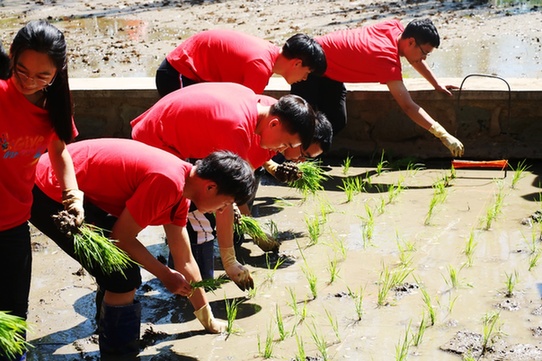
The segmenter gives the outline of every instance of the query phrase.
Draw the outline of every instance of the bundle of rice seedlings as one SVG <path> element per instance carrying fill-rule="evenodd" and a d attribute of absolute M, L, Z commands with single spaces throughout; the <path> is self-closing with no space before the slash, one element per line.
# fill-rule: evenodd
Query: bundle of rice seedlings
<path fill-rule="evenodd" d="M 6 356 L 6 357 L 14 360 L 15 356 L 23 354 L 31 346 L 25 339 L 25 335 L 27 328 L 27 323 L 23 318 L 0 311 L 0 355 Z"/>
<path fill-rule="evenodd" d="M 115 245 L 114 240 L 110 240 L 104 236 L 104 229 L 91 224 L 83 223 L 80 227 L 75 226 L 74 216 L 66 211 L 62 211 L 57 215 L 53 216 L 58 227 L 61 231 L 68 235 L 72 235 L 74 239 L 74 251 L 84 267 L 89 268 L 100 267 L 104 273 L 109 274 L 115 272 L 119 272 L 124 275 L 124 269 L 128 268 L 131 264 L 137 264 L 122 250 Z"/>
<path fill-rule="evenodd" d="M 236 231 L 241 234 L 245 234 L 251 237 L 254 243 L 259 247 L 265 252 L 273 251 L 274 252 L 279 251 L 280 243 L 264 232 L 257 220 L 251 217 L 244 215 L 240 217 L 239 222 L 235 224 Z"/>
<path fill-rule="evenodd" d="M 320 166 L 321 162 L 317 161 L 307 161 L 298 164 L 299 169 L 303 175 L 297 180 L 289 183 L 289 185 L 299 190 L 304 194 L 313 194 L 324 189 L 322 184 L 327 178 L 324 172 Z"/>
<path fill-rule="evenodd" d="M 230 282 L 230 279 L 224 274 L 223 274 L 216 278 L 206 279 L 196 282 L 191 282 L 191 286 L 194 288 L 203 288 L 207 291 L 213 291 L 219 288 L 224 284 Z"/>

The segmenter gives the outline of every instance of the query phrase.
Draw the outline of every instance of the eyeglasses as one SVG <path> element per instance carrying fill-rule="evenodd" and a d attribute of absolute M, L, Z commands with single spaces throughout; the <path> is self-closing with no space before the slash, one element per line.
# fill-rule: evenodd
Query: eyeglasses
<path fill-rule="evenodd" d="M 428 57 L 430 54 L 430 52 L 428 52 L 424 51 L 424 50 L 420 45 L 420 44 L 416 42 L 416 44 L 420 50 L 422 54 L 424 57 Z"/>
<path fill-rule="evenodd" d="M 54 81 L 56 75 L 51 79 L 40 77 L 30 77 L 20 70 L 16 69 L 15 72 L 17 76 L 21 81 L 27 83 L 30 79 L 31 81 L 39 86 L 47 86 L 51 85 Z"/>

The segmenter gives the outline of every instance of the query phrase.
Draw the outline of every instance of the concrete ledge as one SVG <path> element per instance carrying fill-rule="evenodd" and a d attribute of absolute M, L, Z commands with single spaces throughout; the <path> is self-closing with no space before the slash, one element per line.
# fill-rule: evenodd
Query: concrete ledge
<path fill-rule="evenodd" d="M 539 105 L 542 99 L 542 79 L 506 79 L 506 83 L 499 79 L 480 77 L 469 77 L 464 83 L 461 92 L 455 91 L 452 98 L 436 92 L 424 79 L 406 79 L 405 83 L 415 101 L 450 132 L 460 139 L 465 145 L 465 159 L 525 158 L 536 159 L 542 158 L 542 151 L 539 144 L 542 133 L 542 109 Z M 347 127 L 335 137 L 330 155 L 340 157 L 348 155 L 366 157 L 378 154 L 384 149 L 387 154 L 397 157 L 439 158 L 450 157 L 448 150 L 429 133 L 416 125 L 404 114 L 391 96 L 385 85 L 372 84 L 347 84 L 348 93 L 347 98 L 348 122 Z M 153 78 L 73 78 L 70 83 L 75 104 L 75 119 L 82 139 L 100 137 L 130 137 L 129 122 L 154 104 L 158 99 Z M 279 97 L 289 93 L 289 85 L 281 78 L 272 78 L 265 92 L 269 96 Z M 464 78 L 440 79 L 444 83 L 459 86 Z"/>

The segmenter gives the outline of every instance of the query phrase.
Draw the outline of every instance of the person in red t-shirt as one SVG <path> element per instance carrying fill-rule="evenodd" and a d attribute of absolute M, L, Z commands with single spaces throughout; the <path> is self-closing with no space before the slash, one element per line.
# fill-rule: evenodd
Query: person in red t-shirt
<path fill-rule="evenodd" d="M 400 57 L 404 57 L 436 90 L 451 96 L 450 90 L 458 88 L 450 85 L 443 86 L 439 83 L 425 61 L 431 52 L 440 45 L 440 38 L 434 24 L 428 19 L 411 21 L 405 28 L 398 20 L 391 20 L 350 30 L 341 30 L 316 38 L 324 50 L 328 66 L 323 77 L 309 75 L 308 80 L 291 85 L 291 92 L 305 98 L 315 109 L 324 112 L 333 125 L 334 135 L 346 126 L 346 91 L 344 83 L 377 82 L 387 85 L 392 95 L 404 112 L 417 124 L 438 137 L 454 156 L 462 156 L 464 151 L 463 143 L 451 135 L 422 108 L 413 101 L 403 82 Z"/>
<path fill-rule="evenodd" d="M 79 223 L 83 221 L 84 215 L 82 204 L 83 194 L 78 188 L 71 158 L 66 148 L 66 143 L 71 141 L 77 134 L 72 115 L 72 106 L 67 71 L 66 42 L 62 32 L 46 21 L 31 21 L 18 31 L 10 47 L 10 63 L 2 65 L 2 77 L 8 80 L 0 80 L 0 141 L 1 147 L 0 168 L 2 172 L 0 180 L 0 273 L 2 288 L 0 295 L 0 309 L 22 318 L 27 317 L 31 275 L 32 257 L 28 221 L 30 213 L 37 158 L 44 152 L 55 166 L 55 173 L 59 180 L 65 208 L 75 215 Z M 15 360 L 24 359 L 25 355 L 16 355 L 10 358 L 0 349 L 0 360 Z"/>
<path fill-rule="evenodd" d="M 262 94 L 272 74 L 277 74 L 281 76 L 290 84 L 306 79 L 309 73 L 321 75 L 326 69 L 325 57 L 321 47 L 315 40 L 304 34 L 297 34 L 289 38 L 281 48 L 265 40 L 250 35 L 235 31 L 222 29 L 203 31 L 188 38 L 168 54 L 156 72 L 156 86 L 161 97 L 184 86 L 202 82 L 232 82 L 244 85 L 258 94 Z"/>
<path fill-rule="evenodd" d="M 85 193 L 86 222 L 94 224 L 110 232 L 109 237 L 136 262 L 122 272 L 105 273 L 99 266 L 94 267 L 79 259 L 74 250 L 74 239 L 59 230 L 51 216 L 62 210 L 60 187 L 48 157 L 42 156 L 37 165 L 34 199 L 30 221 L 41 231 L 49 237 L 74 259 L 82 263 L 96 279 L 103 298 L 97 297 L 97 318 L 101 360 L 116 360 L 139 354 L 139 340 L 141 305 L 134 298 L 136 290 L 141 284 L 140 265 L 159 279 L 170 292 L 188 297 L 194 308 L 196 316 L 208 332 L 219 333 L 225 329 L 225 324 L 214 318 L 204 290 L 200 288 L 193 289 L 189 282 L 201 280 L 200 272 L 191 252 L 186 228 L 188 207 L 192 201 L 200 212 L 219 212 L 235 202 L 245 202 L 256 187 L 253 172 L 249 164 L 234 153 L 225 151 L 213 152 L 192 165 L 167 152 L 133 140 L 104 138 L 77 142 L 69 145 L 68 149 L 72 155 L 77 179 L 80 187 Z M 151 225 L 163 225 L 171 253 L 175 262 L 175 269 L 171 269 L 157 260 L 137 238 L 140 231 Z"/>
<path fill-rule="evenodd" d="M 132 138 L 170 152 L 183 159 L 199 159 L 216 150 L 228 150 L 236 153 L 246 160 L 250 160 L 250 152 L 253 147 L 279 152 L 291 147 L 301 146 L 305 149 L 311 145 L 314 129 L 315 113 L 305 100 L 295 95 L 286 95 L 277 100 L 268 96 L 258 95 L 248 88 L 236 83 L 209 83 L 192 84 L 160 99 L 154 106 L 132 121 Z M 216 216 L 216 230 L 220 248 L 221 256 L 227 275 L 243 289 L 253 282 L 248 269 L 236 261 L 233 243 L 233 206 Z"/>

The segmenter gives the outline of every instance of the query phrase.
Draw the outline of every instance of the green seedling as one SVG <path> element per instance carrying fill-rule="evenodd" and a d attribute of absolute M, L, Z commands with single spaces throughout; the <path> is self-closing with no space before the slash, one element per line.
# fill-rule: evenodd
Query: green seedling
<path fill-rule="evenodd" d="M 492 224 L 498 216 L 502 211 L 502 208 L 504 200 L 504 183 L 501 181 L 497 181 L 498 190 L 495 195 L 494 202 L 490 205 L 486 211 L 486 214 L 483 220 L 484 228 L 485 230 L 489 230 L 491 228 Z"/>
<path fill-rule="evenodd" d="M 384 197 L 381 196 L 380 199 L 380 201 L 377 207 L 378 214 L 380 215 L 384 213 L 385 212 L 386 202 L 384 198 Z"/>
<path fill-rule="evenodd" d="M 295 361 L 306 361 L 307 358 L 302 337 L 296 334 L 297 351 L 298 351 L 296 356 L 295 357 Z"/>
<path fill-rule="evenodd" d="M 315 273 L 308 265 L 309 264 L 305 264 L 302 268 L 309 285 L 309 288 L 311 292 L 313 299 L 316 299 L 317 297 L 318 292 L 317 287 L 317 277 Z"/>
<path fill-rule="evenodd" d="M 439 205 L 444 203 L 447 197 L 448 192 L 446 187 L 447 185 L 447 180 L 443 178 L 439 180 L 433 184 L 433 195 L 430 201 L 429 208 L 424 223 L 426 225 L 430 225 L 433 214 L 434 216 L 435 207 Z"/>
<path fill-rule="evenodd" d="M 279 340 L 282 341 L 288 336 L 288 332 L 286 331 L 284 326 L 284 322 L 280 308 L 278 304 L 276 306 L 275 314 L 276 318 L 276 322 L 279 334 Z"/>
<path fill-rule="evenodd" d="M 374 234 L 375 218 L 374 212 L 369 205 L 370 204 L 365 203 L 365 207 L 366 215 L 365 217 L 359 217 L 363 220 L 362 229 L 362 238 L 364 243 L 364 247 L 367 247 L 372 244 L 372 239 Z"/>
<path fill-rule="evenodd" d="M 206 292 L 207 291 L 213 291 L 218 289 L 223 286 L 222 285 L 231 281 L 227 275 L 223 274 L 216 278 L 204 279 L 200 281 L 196 282 L 191 282 L 192 289 L 193 288 L 204 288 Z"/>
<path fill-rule="evenodd" d="M 362 287 L 359 288 L 361 289 L 357 293 L 353 291 L 348 287 L 347 287 L 350 297 L 353 299 L 354 303 L 355 310 L 358 322 L 362 320 L 361 319 L 364 313 L 363 303 L 364 291 Z"/>
<path fill-rule="evenodd" d="M 10 359 L 15 359 L 16 356 L 22 354 L 32 347 L 25 339 L 25 335 L 28 328 L 26 320 L 22 318 L 0 310 L 0 354 Z"/>
<path fill-rule="evenodd" d="M 465 264 L 468 267 L 472 267 L 473 263 L 473 259 L 475 250 L 478 243 L 475 239 L 475 234 L 473 230 L 471 230 L 469 237 L 465 245 L 463 252 L 466 256 L 467 260 Z"/>
<path fill-rule="evenodd" d="M 526 176 L 525 172 L 530 168 L 530 166 L 525 164 L 527 162 L 525 160 L 518 162 L 515 168 L 511 167 L 514 171 L 514 172 L 510 188 L 515 189 L 517 184 L 520 180 Z"/>
<path fill-rule="evenodd" d="M 534 253 L 532 253 L 529 257 L 529 266 L 528 270 L 531 271 L 537 266 L 542 252 L 538 251 Z"/>
<path fill-rule="evenodd" d="M 519 274 L 516 269 L 514 272 L 509 274 L 505 272 L 506 278 L 506 283 L 505 281 L 506 289 L 506 297 L 510 298 L 514 296 L 514 290 L 519 280 Z"/>
<path fill-rule="evenodd" d="M 316 346 L 323 360 L 326 361 L 329 359 L 327 348 L 327 343 L 325 340 L 324 336 L 319 334 L 315 325 L 311 326 L 313 327 L 309 327 L 310 332 Z"/>
<path fill-rule="evenodd" d="M 459 271 L 454 268 L 453 266 L 449 265 L 448 266 L 448 278 L 444 277 L 444 279 L 447 285 L 453 289 L 457 289 L 460 285 L 459 276 Z"/>
<path fill-rule="evenodd" d="M 276 239 L 275 240 L 279 238 L 279 232 L 277 224 L 272 220 L 268 220 L 266 224 L 272 239 Z"/>
<path fill-rule="evenodd" d="M 413 331 L 412 334 L 412 345 L 416 347 L 418 347 L 422 342 L 425 331 L 427 327 L 425 316 L 425 311 L 422 315 L 420 322 L 417 329 L 415 333 Z"/>
<path fill-rule="evenodd" d="M 228 300 L 225 295 L 225 305 L 227 321 L 226 330 L 227 335 L 230 335 L 237 332 L 238 331 L 234 326 L 234 322 L 237 316 L 238 308 L 239 304 L 243 301 L 236 299 Z"/>
<path fill-rule="evenodd" d="M 277 258 L 274 264 L 274 265 L 271 263 L 268 252 L 265 255 L 267 270 L 268 270 L 267 275 L 265 281 L 271 283 L 273 283 L 277 269 L 285 262 L 285 258 L 281 257 Z"/>
<path fill-rule="evenodd" d="M 263 358 L 265 359 L 269 359 L 273 357 L 273 350 L 274 346 L 273 337 L 272 327 L 273 326 L 269 325 L 266 336 L 265 343 L 263 351 L 261 349 L 260 335 L 258 333 L 258 351 Z"/>
<path fill-rule="evenodd" d="M 390 291 L 395 287 L 403 283 L 406 278 L 412 273 L 412 269 L 403 267 L 396 269 L 392 271 L 385 265 L 383 265 L 383 269 L 380 274 L 379 287 L 378 286 L 377 306 L 383 306 L 388 305 L 387 298 Z"/>
<path fill-rule="evenodd" d="M 330 274 L 330 278 L 328 282 L 329 285 L 333 284 L 336 279 L 337 278 L 338 278 L 339 269 L 338 268 L 338 262 L 336 258 L 330 259 L 328 269 L 328 270 Z"/>
<path fill-rule="evenodd" d="M 394 202 L 400 194 L 404 191 L 403 178 L 401 177 L 395 185 L 390 185 L 389 189 L 388 190 L 388 203 L 390 204 L 394 203 Z"/>
<path fill-rule="evenodd" d="M 389 163 L 388 161 L 384 159 L 385 152 L 386 151 L 382 150 L 380 161 L 378 163 L 376 167 L 376 174 L 380 176 L 384 169 Z"/>
<path fill-rule="evenodd" d="M 482 321 L 483 325 L 482 340 L 482 350 L 481 354 L 483 357 L 493 342 L 494 338 L 502 332 L 500 330 L 501 326 L 499 322 L 500 317 L 500 313 L 492 311 L 485 314 Z"/>
<path fill-rule="evenodd" d="M 297 299 L 295 290 L 291 287 L 287 287 L 287 290 L 290 296 L 290 303 L 288 303 L 288 304 L 292 310 L 292 311 L 295 316 L 298 316 L 300 311 L 298 307 Z"/>
<path fill-rule="evenodd" d="M 351 162 L 353 158 L 354 157 L 348 156 L 344 159 L 342 166 L 342 171 L 343 175 L 346 175 L 348 172 L 351 166 Z"/>
<path fill-rule="evenodd" d="M 422 299 L 423 301 L 429 316 L 430 322 L 430 326 L 434 326 L 436 321 L 436 310 L 433 304 L 432 303 L 431 297 L 425 288 L 420 288 L 420 290 L 422 294 Z"/>
<path fill-rule="evenodd" d="M 354 196 L 364 191 L 364 184 L 361 177 L 351 177 L 342 179 L 342 186 L 337 187 L 342 190 L 346 195 L 347 198 L 346 203 L 352 202 Z"/>
<path fill-rule="evenodd" d="M 403 361 L 407 360 L 408 356 L 408 351 L 410 347 L 411 343 L 411 339 L 409 337 L 411 322 L 411 320 L 405 330 L 404 336 L 400 339 L 398 343 L 395 347 L 395 360 L 398 361 Z"/>
<path fill-rule="evenodd" d="M 323 231 L 322 229 L 322 225 L 318 216 L 311 217 L 305 216 L 305 224 L 307 225 L 309 237 L 310 243 L 309 241 L 309 246 L 315 245 L 319 243 L 319 239 Z"/>
<path fill-rule="evenodd" d="M 408 267 L 411 265 L 413 257 L 412 252 L 416 251 L 415 250 L 415 246 L 413 242 L 401 242 L 397 237 L 397 245 L 399 253 L 399 261 L 400 265 L 404 267 Z"/>
<path fill-rule="evenodd" d="M 313 195 L 320 191 L 324 189 L 322 184 L 327 178 L 324 172 L 320 166 L 320 162 L 311 161 L 307 161 L 298 164 L 298 168 L 302 174 L 301 178 L 293 182 L 289 183 L 290 186 L 302 192 L 303 195 L 306 196 L 311 194 Z"/>
<path fill-rule="evenodd" d="M 341 342 L 341 340 L 337 318 L 332 315 L 329 310 L 325 309 L 326 315 L 331 326 L 334 332 L 338 342 Z"/>

